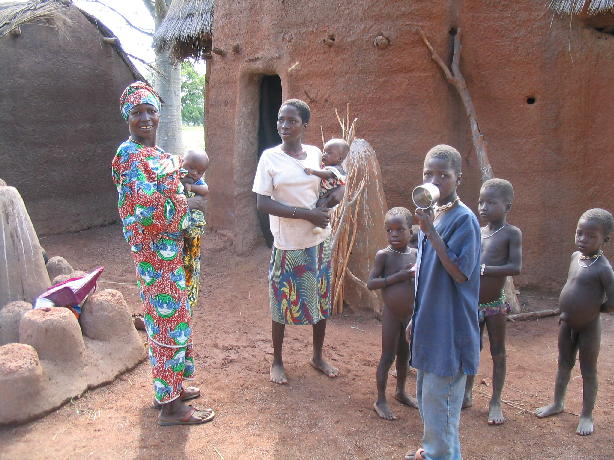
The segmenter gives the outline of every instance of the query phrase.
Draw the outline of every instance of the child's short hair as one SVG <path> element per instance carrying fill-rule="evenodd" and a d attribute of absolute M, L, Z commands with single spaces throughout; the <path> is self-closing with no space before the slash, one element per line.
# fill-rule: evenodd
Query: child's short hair
<path fill-rule="evenodd" d="M 184 162 L 195 161 L 196 161 L 202 164 L 202 163 L 206 163 L 208 166 L 209 160 L 209 158 L 206 152 L 206 151 L 189 150 L 185 153 L 184 158 Z"/>
<path fill-rule="evenodd" d="M 597 222 L 602 228 L 605 236 L 609 235 L 614 227 L 614 218 L 611 213 L 604 209 L 598 208 L 594 208 L 586 211 L 581 215 L 580 220 L 589 220 Z"/>
<path fill-rule="evenodd" d="M 404 207 L 394 207 L 389 209 L 385 215 L 385 220 L 394 217 L 400 217 L 406 220 L 407 225 L 410 229 L 412 228 L 413 216 L 410 210 Z"/>
<path fill-rule="evenodd" d="M 497 178 L 493 178 L 486 181 L 482 184 L 481 190 L 489 189 L 493 189 L 497 191 L 501 196 L 504 199 L 509 203 L 512 203 L 514 198 L 514 192 L 513 185 L 508 181 L 504 179 Z"/>
<path fill-rule="evenodd" d="M 346 154 L 348 153 L 350 149 L 350 144 L 349 146 L 348 142 L 343 139 L 339 138 L 334 138 L 329 140 L 325 143 L 323 148 L 325 149 L 331 146 L 335 145 L 339 146 L 344 150 Z"/>
<path fill-rule="evenodd" d="M 288 99 L 282 103 L 281 107 L 288 105 L 296 108 L 299 113 L 301 119 L 303 123 L 307 124 L 310 120 L 310 109 L 309 105 L 305 102 L 299 99 Z"/>
<path fill-rule="evenodd" d="M 425 163 L 432 158 L 447 160 L 455 171 L 458 176 L 462 171 L 462 158 L 460 154 L 454 147 L 445 144 L 441 144 L 433 147 L 427 152 L 425 159 Z"/>

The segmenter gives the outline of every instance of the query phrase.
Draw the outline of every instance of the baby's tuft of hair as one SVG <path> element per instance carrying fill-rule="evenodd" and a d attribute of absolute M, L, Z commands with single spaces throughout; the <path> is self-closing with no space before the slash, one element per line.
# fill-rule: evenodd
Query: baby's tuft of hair
<path fill-rule="evenodd" d="M 324 145 L 324 150 L 325 150 L 330 147 L 335 146 L 342 148 L 346 155 L 350 150 L 350 146 L 346 140 L 339 138 L 335 138 L 328 140 Z"/>
<path fill-rule="evenodd" d="M 482 185 L 481 190 L 492 189 L 496 191 L 507 203 L 512 203 L 514 198 L 514 192 L 513 185 L 507 180 L 499 178 L 495 178 L 485 181 Z"/>
<path fill-rule="evenodd" d="M 599 224 L 602 228 L 605 236 L 609 236 L 609 235 L 614 227 L 614 218 L 612 214 L 608 211 L 604 209 L 600 208 L 594 208 L 586 211 L 581 215 L 580 220 L 587 220 L 595 222 Z"/>
<path fill-rule="evenodd" d="M 445 144 L 441 144 L 433 147 L 427 152 L 425 159 L 425 163 L 431 159 L 434 158 L 440 159 L 448 161 L 450 165 L 455 171 L 457 175 L 460 175 L 462 171 L 462 158 L 459 152 L 453 147 Z"/>
<path fill-rule="evenodd" d="M 398 217 L 404 218 L 406 222 L 409 229 L 411 229 L 413 221 L 413 216 L 410 210 L 404 207 L 394 207 L 389 209 L 385 215 L 385 220 L 388 220 L 389 218 Z"/>
<path fill-rule="evenodd" d="M 309 105 L 305 102 L 299 99 L 288 99 L 281 104 L 281 107 L 288 105 L 296 108 L 299 113 L 301 119 L 304 124 L 309 123 L 311 113 Z"/>

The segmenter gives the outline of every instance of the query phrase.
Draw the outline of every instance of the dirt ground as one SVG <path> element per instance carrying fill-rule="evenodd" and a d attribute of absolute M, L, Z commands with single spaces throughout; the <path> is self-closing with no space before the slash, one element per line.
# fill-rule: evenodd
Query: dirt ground
<path fill-rule="evenodd" d="M 311 333 L 308 327 L 288 327 L 285 354 L 289 385 L 279 387 L 267 381 L 271 350 L 266 278 L 269 250 L 262 246 L 246 257 L 234 256 L 223 237 L 212 233 L 205 238 L 201 300 L 195 315 L 195 348 L 199 369 L 196 380 L 205 394 L 196 404 L 214 407 L 218 415 L 212 423 L 191 427 L 159 427 L 156 423 L 157 411 L 149 407 L 152 397 L 148 363 L 143 363 L 111 384 L 85 393 L 42 419 L 27 424 L 0 428 L 0 459 L 128 458 L 171 459 L 400 459 L 407 450 L 419 447 L 422 431 L 418 411 L 390 403 L 400 419 L 390 423 L 379 419 L 371 408 L 375 397 L 374 375 L 380 352 L 380 323 L 368 314 L 349 314 L 329 321 L 325 353 L 342 370 L 339 378 L 331 380 L 309 367 Z M 510 459 L 514 458 L 603 459 L 614 458 L 614 384 L 614 358 L 611 352 L 614 342 L 614 316 L 603 315 L 602 352 L 600 358 L 600 389 L 595 413 L 596 433 L 584 438 L 574 434 L 581 403 L 581 377 L 575 368 L 568 392 L 567 412 L 553 418 L 540 420 L 531 414 L 536 407 L 550 402 L 556 365 L 556 318 L 508 324 L 508 378 L 504 394 L 507 423 L 499 428 L 486 425 L 491 366 L 488 352 L 484 351 L 473 407 L 463 412 L 461 426 L 463 454 L 465 459 Z M 106 268 L 100 287 L 119 289 L 135 311 L 139 311 L 131 259 L 117 225 L 71 234 L 41 239 L 50 256 L 63 255 L 78 269 L 90 269 L 103 264 Z M 526 296 L 532 302 L 552 305 L 552 299 Z M 415 376 L 408 378 L 409 392 L 415 392 Z M 389 392 L 395 381 L 390 377 Z"/>

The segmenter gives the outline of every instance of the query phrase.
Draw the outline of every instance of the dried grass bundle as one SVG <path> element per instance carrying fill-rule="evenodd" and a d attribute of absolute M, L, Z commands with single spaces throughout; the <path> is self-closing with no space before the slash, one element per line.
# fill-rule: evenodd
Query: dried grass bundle
<path fill-rule="evenodd" d="M 383 229 L 384 216 L 387 206 L 382 184 L 380 167 L 375 152 L 366 140 L 354 138 L 357 118 L 350 122 L 348 106 L 346 118 L 342 120 L 336 111 L 343 138 L 351 145 L 350 152 L 345 161 L 344 166 L 348 174 L 345 195 L 342 201 L 334 210 L 331 217 L 331 225 L 333 232 L 333 250 L 332 254 L 333 270 L 333 314 L 343 313 L 344 303 L 357 308 L 366 307 L 378 313 L 381 303 L 378 295 L 368 290 L 365 282 L 371 269 L 375 252 L 386 245 Z"/>

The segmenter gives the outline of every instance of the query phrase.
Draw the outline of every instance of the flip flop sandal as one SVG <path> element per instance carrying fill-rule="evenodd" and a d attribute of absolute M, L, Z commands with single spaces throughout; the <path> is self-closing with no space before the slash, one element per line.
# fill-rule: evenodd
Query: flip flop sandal
<path fill-rule="evenodd" d="M 186 387 L 182 392 L 182 393 L 186 392 L 190 393 L 186 396 L 182 396 L 180 397 L 181 401 L 186 401 L 200 397 L 201 395 L 199 388 L 195 387 Z M 154 408 L 159 410 L 163 406 L 159 402 L 154 399 L 152 406 Z"/>
<path fill-rule="evenodd" d="M 158 418 L 158 424 L 161 426 L 186 425 L 197 425 L 206 423 L 212 421 L 215 417 L 215 413 L 213 409 L 207 409 L 201 410 L 191 407 L 191 410 L 183 417 L 179 419 L 171 420 L 165 420 Z"/>
<path fill-rule="evenodd" d="M 133 315 L 132 314 L 133 322 L 135 329 L 143 331 L 146 330 L 144 321 L 144 317 L 143 314 L 138 313 Z"/>
<path fill-rule="evenodd" d="M 408 460 L 425 460 L 425 458 L 422 454 L 426 451 L 423 448 L 419 448 L 415 453 L 409 452 L 405 455 L 405 459 Z"/>

